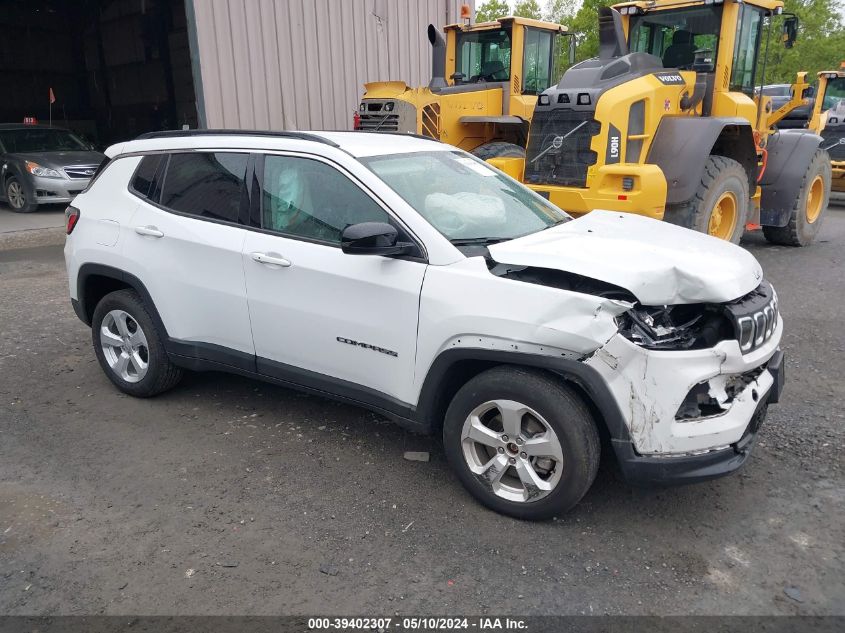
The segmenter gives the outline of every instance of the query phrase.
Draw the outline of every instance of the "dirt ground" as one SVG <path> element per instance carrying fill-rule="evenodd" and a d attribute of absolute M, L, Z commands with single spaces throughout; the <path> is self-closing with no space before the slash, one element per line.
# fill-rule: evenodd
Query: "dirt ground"
<path fill-rule="evenodd" d="M 773 406 L 750 461 L 740 474 L 711 483 L 654 491 L 632 490 L 607 467 L 576 511 L 553 522 L 524 523 L 488 512 L 473 501 L 450 474 L 437 440 L 410 434 L 366 411 L 241 378 L 212 373 L 189 375 L 175 391 L 148 401 L 121 395 L 103 375 L 92 352 L 89 329 L 77 320 L 70 307 L 61 249 L 56 246 L 0 251 L 0 614 L 567 614 L 845 614 L 845 380 L 845 309 L 845 207 L 831 207 L 818 244 L 802 249 L 768 246 L 758 234 L 746 241 L 777 288 L 786 325 L 787 383 L 781 404 Z M 429 463 L 405 461 L 406 450 L 431 451 Z"/>

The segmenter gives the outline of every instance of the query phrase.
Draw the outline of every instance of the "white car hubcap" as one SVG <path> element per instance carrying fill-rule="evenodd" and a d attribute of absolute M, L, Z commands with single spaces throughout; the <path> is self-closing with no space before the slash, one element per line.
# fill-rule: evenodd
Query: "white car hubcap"
<path fill-rule="evenodd" d="M 100 342 L 105 359 L 111 370 L 123 380 L 130 383 L 136 383 L 143 379 L 149 369 L 149 351 L 146 336 L 138 323 L 133 317 L 123 310 L 111 310 L 103 319 L 100 331 Z"/>

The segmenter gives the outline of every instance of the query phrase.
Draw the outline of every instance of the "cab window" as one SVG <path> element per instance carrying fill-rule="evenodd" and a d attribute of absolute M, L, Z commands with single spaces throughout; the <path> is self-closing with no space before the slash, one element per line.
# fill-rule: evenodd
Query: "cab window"
<path fill-rule="evenodd" d="M 533 28 L 526 28 L 524 38 L 523 94 L 538 95 L 551 85 L 554 66 L 554 50 L 553 42 L 555 37 L 554 33 Z"/>
<path fill-rule="evenodd" d="M 741 4 L 734 55 L 733 69 L 730 88 L 733 91 L 740 91 L 750 96 L 754 95 L 754 83 L 763 18 L 763 10 L 747 4 Z"/>
<path fill-rule="evenodd" d="M 456 73 L 463 75 L 462 82 L 476 82 L 483 81 L 498 82 L 509 81 L 510 77 L 511 42 L 511 29 L 497 29 L 495 30 L 457 33 L 457 46 L 458 54 L 456 62 Z"/>
<path fill-rule="evenodd" d="M 674 68 L 682 70 L 692 70 L 697 59 L 712 67 L 715 61 L 715 56 L 718 46 L 722 8 L 721 4 L 700 7 L 655 11 L 635 15 L 630 18 L 629 39 L 629 47 L 632 52 L 645 52 L 662 58 L 664 68 Z"/>

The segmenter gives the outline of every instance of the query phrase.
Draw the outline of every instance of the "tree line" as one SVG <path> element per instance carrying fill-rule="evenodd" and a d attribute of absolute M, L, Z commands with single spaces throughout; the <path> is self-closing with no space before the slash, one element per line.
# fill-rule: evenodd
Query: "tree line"
<path fill-rule="evenodd" d="M 777 16 L 772 19 L 768 59 L 765 74 L 765 83 L 793 83 L 798 71 L 808 71 L 808 81 L 813 82 L 817 72 L 839 68 L 840 62 L 845 61 L 845 27 L 842 0 L 785 0 L 784 11 L 798 16 L 800 23 L 798 38 L 792 49 L 785 49 L 780 43 L 780 29 L 783 18 Z M 517 0 L 512 6 L 504 0 L 487 0 L 479 3 L 476 9 L 476 22 L 488 21 L 507 15 L 512 15 L 550 21 L 565 25 L 577 35 L 577 61 L 597 56 L 598 51 L 598 23 L 597 12 L 600 7 L 611 6 L 614 2 L 605 0 Z M 559 58 L 559 69 L 565 69 L 565 56 L 563 52 Z M 765 46 L 765 40 L 761 45 L 761 57 Z"/>

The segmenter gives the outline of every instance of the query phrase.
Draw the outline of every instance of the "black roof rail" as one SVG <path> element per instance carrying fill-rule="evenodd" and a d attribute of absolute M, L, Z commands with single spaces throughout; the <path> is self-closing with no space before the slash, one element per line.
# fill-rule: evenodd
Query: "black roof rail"
<path fill-rule="evenodd" d="M 199 136 L 219 136 L 223 135 L 289 138 L 317 142 L 335 147 L 340 147 L 337 143 L 319 135 L 305 132 L 289 131 L 250 130 L 230 129 L 193 129 L 191 130 L 174 130 L 150 132 L 139 135 L 135 140 L 140 140 L 162 138 L 175 138 Z"/>

